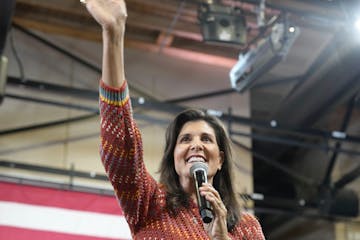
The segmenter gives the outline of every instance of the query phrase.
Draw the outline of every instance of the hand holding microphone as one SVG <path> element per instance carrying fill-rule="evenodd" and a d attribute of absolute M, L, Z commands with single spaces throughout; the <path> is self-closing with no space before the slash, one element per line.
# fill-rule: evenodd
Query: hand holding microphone
<path fill-rule="evenodd" d="M 203 183 L 207 183 L 207 174 L 208 166 L 204 163 L 200 162 L 196 162 L 198 163 L 195 163 L 191 166 L 190 171 L 191 176 L 193 176 L 196 190 L 197 200 L 201 217 L 204 223 L 210 223 L 213 219 L 213 214 L 212 209 L 210 204 L 205 198 L 205 197 L 200 195 L 199 189 L 202 185 Z"/>

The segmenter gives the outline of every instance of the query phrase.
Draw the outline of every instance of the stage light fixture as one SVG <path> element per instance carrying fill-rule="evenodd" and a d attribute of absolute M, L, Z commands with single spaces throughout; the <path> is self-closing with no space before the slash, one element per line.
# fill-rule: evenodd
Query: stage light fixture
<path fill-rule="evenodd" d="M 205 42 L 212 43 L 219 43 L 230 44 L 245 45 L 247 41 L 247 36 L 246 21 L 240 9 L 221 5 L 220 4 L 209 1 L 211 3 L 203 3 L 199 4 L 198 11 L 198 17 L 200 24 L 202 35 Z"/>
<path fill-rule="evenodd" d="M 250 88 L 254 85 L 255 81 L 259 79 L 262 75 L 271 69 L 285 57 L 299 34 L 299 28 L 294 26 L 289 27 L 288 20 L 284 19 L 275 22 L 271 27 L 269 33 L 261 38 L 256 42 L 255 46 L 251 48 L 245 53 L 241 52 L 239 55 L 238 61 L 232 68 L 229 73 L 230 81 L 232 88 L 241 93 Z"/>

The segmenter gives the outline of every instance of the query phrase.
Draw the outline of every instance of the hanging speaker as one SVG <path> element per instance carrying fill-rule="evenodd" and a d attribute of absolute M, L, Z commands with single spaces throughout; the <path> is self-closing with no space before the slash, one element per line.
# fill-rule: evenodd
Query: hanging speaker
<path fill-rule="evenodd" d="M 6 57 L 3 54 L 7 37 L 7 34 L 9 30 L 11 23 L 12 16 L 15 8 L 15 5 L 16 1 L 14 0 L 1 0 L 0 17 L 0 105 L 2 102 L 4 97 L 6 81 L 7 81 L 7 71 L 8 61 Z"/>
<path fill-rule="evenodd" d="M 247 35 L 246 22 L 245 18 L 239 8 L 233 8 L 225 6 L 212 4 L 201 4 L 198 9 L 198 16 L 200 23 L 202 35 L 205 42 L 213 42 L 229 44 L 245 45 L 247 41 Z"/>
<path fill-rule="evenodd" d="M 328 213 L 331 215 L 345 216 L 348 217 L 357 217 L 359 214 L 359 200 L 357 195 L 353 190 L 347 189 L 341 189 L 336 192 L 334 197 L 331 199 L 329 211 Z"/>
<path fill-rule="evenodd" d="M 3 49 L 4 51 L 6 41 L 7 33 L 9 29 L 11 22 L 12 15 L 14 11 L 15 5 L 15 0 L 1 0 L 0 17 L 0 57 L 3 53 Z"/>

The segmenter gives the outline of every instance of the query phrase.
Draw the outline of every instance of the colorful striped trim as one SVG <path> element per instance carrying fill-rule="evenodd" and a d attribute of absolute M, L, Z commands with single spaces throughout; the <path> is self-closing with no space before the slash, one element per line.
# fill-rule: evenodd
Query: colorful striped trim
<path fill-rule="evenodd" d="M 127 82 L 126 80 L 123 85 L 119 88 L 115 88 L 107 85 L 102 81 L 100 81 L 99 91 L 100 95 L 100 100 L 112 105 L 119 106 L 123 106 L 126 104 L 129 99 L 129 92 Z"/>

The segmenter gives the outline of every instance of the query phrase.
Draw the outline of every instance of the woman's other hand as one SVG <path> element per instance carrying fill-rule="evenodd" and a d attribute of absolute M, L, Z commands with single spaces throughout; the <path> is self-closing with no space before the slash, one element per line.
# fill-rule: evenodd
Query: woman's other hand
<path fill-rule="evenodd" d="M 207 183 L 203 183 L 203 185 L 199 188 L 200 192 L 200 194 L 206 198 L 210 203 L 213 209 L 214 217 L 213 221 L 211 223 L 207 224 L 204 225 L 206 230 L 207 230 L 209 237 L 214 240 L 220 240 L 229 239 L 228 235 L 227 226 L 227 210 L 224 204 L 223 203 L 219 193 L 218 192 L 211 184 Z"/>

